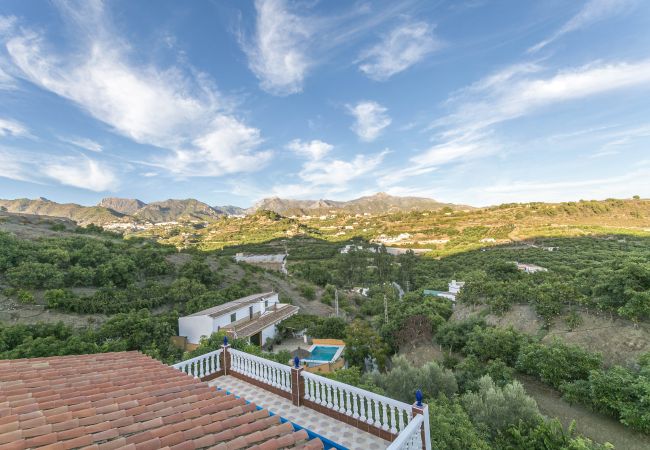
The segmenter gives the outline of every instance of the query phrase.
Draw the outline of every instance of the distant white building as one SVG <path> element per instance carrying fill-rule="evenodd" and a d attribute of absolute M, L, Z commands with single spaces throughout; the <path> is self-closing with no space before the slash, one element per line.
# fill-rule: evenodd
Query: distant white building
<path fill-rule="evenodd" d="M 411 238 L 411 234 L 409 233 L 401 233 L 397 236 L 392 236 L 390 237 L 383 234 L 376 238 L 376 241 L 384 244 L 400 242 Z"/>
<path fill-rule="evenodd" d="M 496 239 L 492 238 L 483 238 L 478 242 L 483 243 L 495 243 L 496 241 Z"/>
<path fill-rule="evenodd" d="M 449 292 L 455 295 L 459 293 L 462 288 L 465 284 L 465 282 L 459 282 L 455 280 L 452 280 L 448 285 Z"/>
<path fill-rule="evenodd" d="M 364 297 L 368 297 L 369 289 L 370 288 L 364 287 L 353 287 L 351 290 L 351 292 L 358 294 Z"/>
<path fill-rule="evenodd" d="M 248 338 L 252 344 L 263 345 L 267 339 L 275 337 L 277 330 L 277 324 L 298 312 L 299 308 L 292 305 L 279 303 L 278 293 L 268 292 L 251 295 L 186 316 L 179 317 L 179 335 L 187 338 L 188 343 L 198 344 L 202 336 L 209 337 L 213 332 L 224 331 L 232 338 Z"/>
<path fill-rule="evenodd" d="M 460 282 L 453 280 L 448 283 L 448 291 L 424 290 L 424 295 L 435 296 L 439 297 L 446 298 L 454 302 L 456 301 L 456 297 L 465 284 L 465 282 Z"/>
<path fill-rule="evenodd" d="M 360 251 L 366 251 L 371 253 L 375 253 L 376 249 L 373 247 L 364 247 L 360 245 L 358 245 L 348 244 L 339 250 L 341 254 L 346 254 L 353 250 Z"/>
<path fill-rule="evenodd" d="M 549 270 L 545 268 L 534 264 L 531 264 L 515 262 L 517 269 L 526 273 L 546 272 Z"/>

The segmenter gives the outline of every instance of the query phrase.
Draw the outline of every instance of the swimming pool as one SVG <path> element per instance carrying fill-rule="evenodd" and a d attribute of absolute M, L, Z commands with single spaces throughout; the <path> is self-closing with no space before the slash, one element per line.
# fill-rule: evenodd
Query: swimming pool
<path fill-rule="evenodd" d="M 317 345 L 311 350 L 311 354 L 309 359 L 313 361 L 320 361 L 329 362 L 333 360 L 337 352 L 339 351 L 340 347 L 336 346 L 323 346 Z"/>

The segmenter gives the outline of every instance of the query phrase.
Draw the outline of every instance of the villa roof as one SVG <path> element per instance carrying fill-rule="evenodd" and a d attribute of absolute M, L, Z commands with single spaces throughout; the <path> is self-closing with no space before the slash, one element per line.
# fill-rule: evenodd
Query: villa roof
<path fill-rule="evenodd" d="M 207 315 L 212 317 L 216 317 L 233 312 L 247 305 L 252 304 L 276 294 L 273 292 L 262 293 L 254 294 L 234 300 L 233 301 L 216 306 L 191 314 L 188 316 L 202 316 Z"/>
<path fill-rule="evenodd" d="M 298 313 L 300 308 L 296 306 L 288 304 L 277 304 L 274 309 L 268 310 L 263 314 L 252 319 L 246 318 L 240 321 L 223 326 L 221 330 L 234 334 L 236 338 L 244 338 L 252 336 L 258 333 L 269 326 L 276 324 Z"/>
<path fill-rule="evenodd" d="M 121 352 L 87 355 L 11 360 L 0 360 L 0 447 L 8 449 L 46 448 L 55 450 L 72 448 L 150 450 L 166 447 L 175 450 L 188 450 L 202 448 L 224 449 L 245 448 L 255 449 L 302 448 L 324 448 L 319 439 L 310 440 L 306 431 L 295 431 L 289 422 L 281 423 L 279 417 L 244 400 L 217 390 L 203 382 L 138 352 Z"/>

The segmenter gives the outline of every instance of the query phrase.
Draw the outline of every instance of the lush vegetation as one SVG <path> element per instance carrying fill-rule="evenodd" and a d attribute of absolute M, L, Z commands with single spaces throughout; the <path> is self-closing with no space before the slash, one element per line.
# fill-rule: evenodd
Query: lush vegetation
<path fill-rule="evenodd" d="M 469 360 L 487 362 L 486 373 L 497 364 L 502 374 L 509 367 L 534 376 L 546 383 L 561 390 L 569 401 L 584 404 L 596 410 L 615 416 L 624 424 L 642 432 L 650 433 L 650 411 L 647 394 L 650 390 L 650 354 L 643 356 L 635 368 L 617 366 L 604 368 L 599 354 L 587 351 L 579 347 L 564 344 L 557 340 L 547 345 L 537 342 L 529 336 L 514 330 L 487 326 L 480 321 L 473 320 L 464 322 L 450 322 L 440 328 L 436 337 L 437 341 L 447 347 L 469 357 L 455 367 L 464 373 Z M 501 378 L 498 374 L 495 379 Z"/>
<path fill-rule="evenodd" d="M 650 319 L 650 240 L 640 228 L 647 213 L 647 201 L 614 201 L 581 203 L 509 205 L 477 211 L 414 212 L 371 216 L 330 217 L 316 220 L 286 218 L 266 211 L 244 219 L 221 219 L 202 228 L 183 224 L 173 229 L 147 231 L 169 246 L 134 237 L 124 240 L 91 227 L 76 235 L 27 241 L 0 232 L 0 279 L 6 295 L 25 305 L 40 303 L 51 309 L 72 314 L 101 313 L 110 316 L 96 327 L 75 328 L 63 325 L 4 326 L 0 327 L 0 357 L 9 358 L 137 349 L 169 363 L 211 351 L 223 343 L 220 333 L 205 339 L 195 351 L 184 355 L 169 342 L 176 333 L 176 316 L 216 305 L 258 290 L 250 278 L 225 285 L 223 272 L 215 269 L 215 261 L 238 252 L 289 253 L 289 282 L 305 299 L 332 304 L 336 295 L 344 317 L 324 318 L 302 313 L 280 324 L 281 337 L 305 330 L 310 337 L 337 338 L 346 340 L 345 358 L 350 367 L 327 376 L 410 402 L 416 388 L 422 389 L 430 407 L 433 447 L 459 449 L 592 449 L 603 448 L 551 419 L 544 418 L 514 375 L 525 373 L 561 391 L 566 399 L 613 416 L 631 428 L 650 434 L 650 355 L 624 366 L 604 367 L 601 355 L 556 340 L 543 345 L 537 338 L 512 329 L 489 326 L 480 318 L 451 322 L 452 304 L 446 299 L 424 295 L 424 289 L 445 290 L 450 279 L 467 281 L 457 300 L 461 305 L 478 305 L 491 314 L 504 314 L 515 305 L 530 305 L 548 328 L 562 319 L 569 330 L 579 326 L 583 310 L 614 316 L 640 323 Z M 412 248 L 429 248 L 438 259 L 416 256 L 412 251 L 393 257 L 385 248 L 368 242 L 379 235 L 393 236 L 410 232 Z M 417 368 L 396 354 L 401 350 L 434 342 L 446 352 L 444 361 L 430 361 Z M 236 340 L 232 346 L 286 364 L 288 352 L 270 353 Z M 181 263 L 170 263 L 178 247 L 220 250 L 217 256 L 185 249 Z M 549 270 L 529 275 L 516 269 L 515 261 L 537 264 Z M 368 297 L 352 293 L 354 287 L 369 288 Z M 512 236 L 536 236 L 518 243 L 507 242 Z M 348 242 L 358 246 L 343 254 L 338 250 Z M 419 243 L 430 239 L 449 240 L 446 244 Z M 243 264 L 248 274 L 255 270 Z"/>
<path fill-rule="evenodd" d="M 177 321 L 178 315 L 172 314 L 153 315 L 146 310 L 116 314 L 96 329 L 90 328 L 75 328 L 59 323 L 55 324 L 17 325 L 0 325 L 0 359 L 9 359 L 118 351 L 139 350 L 151 356 L 167 362 L 172 362 L 178 359 L 182 352 L 171 345 L 170 337 L 176 334 Z"/>

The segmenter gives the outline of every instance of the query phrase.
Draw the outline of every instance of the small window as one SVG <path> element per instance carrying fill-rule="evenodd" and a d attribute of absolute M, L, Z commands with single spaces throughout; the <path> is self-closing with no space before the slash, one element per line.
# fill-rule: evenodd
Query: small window
<path fill-rule="evenodd" d="M 232 313 L 230 317 L 231 323 L 236 321 L 236 313 Z"/>

